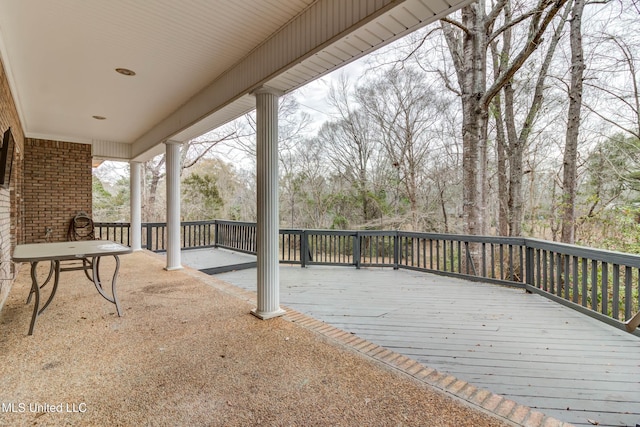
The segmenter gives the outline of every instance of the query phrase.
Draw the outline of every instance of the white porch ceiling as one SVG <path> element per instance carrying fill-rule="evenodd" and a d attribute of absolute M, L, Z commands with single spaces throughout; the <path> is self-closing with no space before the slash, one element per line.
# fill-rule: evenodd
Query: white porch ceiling
<path fill-rule="evenodd" d="M 0 0 L 0 53 L 26 135 L 31 137 L 93 144 L 94 157 L 142 160 L 162 151 L 161 143 L 168 139 L 183 141 L 196 137 L 252 109 L 254 100 L 247 93 L 263 84 L 288 92 L 460 7 L 471 0 L 117 0 L 101 1 L 71 0 Z M 114 72 L 119 67 L 131 69 L 137 74 L 130 78 Z M 95 120 L 93 115 L 102 116 L 107 120 Z"/>

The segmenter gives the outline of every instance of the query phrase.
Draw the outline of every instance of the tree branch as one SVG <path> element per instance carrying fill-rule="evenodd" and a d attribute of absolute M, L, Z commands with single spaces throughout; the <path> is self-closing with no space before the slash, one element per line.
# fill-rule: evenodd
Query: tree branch
<path fill-rule="evenodd" d="M 607 117 L 600 113 L 595 109 L 585 103 L 584 106 L 590 111 L 606 122 L 613 125 L 619 129 L 630 134 L 631 135 L 639 139 L 640 139 L 640 134 L 634 130 L 626 127 L 622 125 L 617 121 L 608 117 Z"/>
<path fill-rule="evenodd" d="M 445 21 L 441 21 L 441 25 L 445 39 L 449 49 L 459 83 L 463 81 L 463 75 L 462 75 L 464 67 L 462 56 L 462 47 L 458 36 L 452 27 L 449 23 Z"/>
<path fill-rule="evenodd" d="M 551 64 L 552 59 L 562 34 L 562 30 L 568 18 L 571 9 L 567 6 L 561 18 L 561 22 L 556 29 L 540 69 L 536 83 L 534 93 L 533 100 L 522 126 L 519 138 L 520 143 L 524 143 L 528 137 L 543 101 L 544 84 Z"/>
<path fill-rule="evenodd" d="M 488 43 L 490 43 L 501 34 L 505 31 L 509 29 L 531 17 L 539 11 L 536 10 L 532 10 L 528 12 L 507 23 L 501 27 L 491 33 L 488 37 Z"/>
<path fill-rule="evenodd" d="M 193 140 L 189 142 L 189 147 L 187 147 L 187 151 L 191 146 L 198 145 L 207 145 L 204 151 L 198 154 L 195 158 L 187 160 L 186 157 L 181 169 L 186 169 L 193 166 L 200 160 L 214 147 L 221 142 L 232 138 L 237 135 L 235 131 L 228 132 L 229 133 L 214 141 L 203 141 Z"/>
<path fill-rule="evenodd" d="M 485 93 L 480 101 L 487 107 L 492 99 L 516 73 L 535 50 L 541 41 L 542 37 L 548 26 L 562 7 L 566 4 L 568 0 L 555 0 L 553 5 L 549 10 L 540 23 L 539 15 L 543 14 L 542 10 L 538 10 L 539 14 L 535 14 L 530 26 L 529 32 L 528 41 L 519 54 L 515 58 L 510 66 L 493 84 Z"/>
<path fill-rule="evenodd" d="M 489 32 L 495 22 L 495 21 L 502 11 L 505 6 L 507 5 L 509 0 L 499 0 L 493 7 L 490 13 L 486 17 L 484 25 L 485 27 L 485 32 Z"/>
<path fill-rule="evenodd" d="M 448 18 L 443 18 L 442 17 L 441 22 L 447 23 L 458 28 L 468 35 L 470 32 L 467 27 L 466 27 L 461 23 L 452 19 Z"/>
<path fill-rule="evenodd" d="M 427 39 L 427 38 L 440 29 L 440 27 L 435 27 L 432 29 L 426 34 L 424 36 L 418 45 L 407 54 L 404 59 L 400 60 L 401 63 L 404 63 L 406 61 L 416 53 L 423 46 Z"/>

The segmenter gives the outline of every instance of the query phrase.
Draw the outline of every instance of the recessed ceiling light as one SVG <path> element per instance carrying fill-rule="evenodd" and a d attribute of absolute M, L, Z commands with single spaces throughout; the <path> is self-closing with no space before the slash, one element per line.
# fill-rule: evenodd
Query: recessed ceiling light
<path fill-rule="evenodd" d="M 135 72 L 129 69 L 123 68 L 116 68 L 115 71 L 123 75 L 128 76 L 135 76 L 136 74 Z"/>
<path fill-rule="evenodd" d="M 106 117 L 102 116 L 94 115 L 92 117 L 97 120 L 106 120 Z"/>

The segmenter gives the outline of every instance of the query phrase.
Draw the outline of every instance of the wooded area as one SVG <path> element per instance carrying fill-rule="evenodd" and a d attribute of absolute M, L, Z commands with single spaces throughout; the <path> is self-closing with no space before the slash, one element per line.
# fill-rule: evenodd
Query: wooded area
<path fill-rule="evenodd" d="M 394 229 L 489 235 L 529 236 L 640 253 L 640 169 L 640 5 L 637 0 L 596 1 L 574 0 L 480 0 L 436 24 L 427 27 L 366 58 L 366 71 L 358 76 L 340 74 L 327 79 L 326 101 L 331 115 L 310 116 L 304 89 L 281 98 L 279 139 L 280 149 L 280 201 L 281 227 L 357 229 Z M 252 113 L 182 146 L 182 210 L 184 220 L 213 219 L 255 220 L 255 119 Z M 128 221 L 128 174 L 125 167 L 115 172 L 113 162 L 94 170 L 94 216 L 97 221 Z M 143 221 L 164 221 L 164 156 L 160 156 L 144 164 Z"/>

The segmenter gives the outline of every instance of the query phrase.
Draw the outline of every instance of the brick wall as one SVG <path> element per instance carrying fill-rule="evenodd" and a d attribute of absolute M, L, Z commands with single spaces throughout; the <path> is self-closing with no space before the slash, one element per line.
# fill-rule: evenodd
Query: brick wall
<path fill-rule="evenodd" d="M 65 241 L 69 221 L 77 212 L 84 211 L 91 215 L 92 207 L 92 188 L 91 145 L 33 139 L 25 139 L 23 129 L 1 60 L 0 62 L 0 137 L 10 126 L 15 142 L 15 149 L 10 189 L 0 188 L 0 311 L 12 286 L 15 273 L 11 258 L 12 250 L 15 244 L 39 242 L 45 241 L 45 231 L 47 227 L 52 229 L 51 241 Z"/>
<path fill-rule="evenodd" d="M 70 219 L 81 210 L 92 216 L 92 166 L 91 145 L 27 138 L 25 142 L 24 171 L 25 243 L 45 242 L 46 229 L 51 228 L 52 232 L 49 241 L 63 241 L 67 239 L 67 232 Z"/>
<path fill-rule="evenodd" d="M 45 241 L 45 228 L 53 229 L 49 241 L 65 241 L 69 221 L 77 212 L 82 211 L 92 214 L 92 186 L 91 145 L 33 139 L 25 139 L 23 129 L 1 60 L 0 61 L 0 137 L 10 126 L 15 142 L 15 149 L 10 189 L 0 188 L 0 311 L 12 286 L 15 270 L 11 261 L 12 249 L 16 244 L 39 242 Z"/>
<path fill-rule="evenodd" d="M 12 286 L 14 270 L 11 260 L 12 248 L 15 244 L 24 242 L 23 195 L 23 172 L 24 138 L 23 130 L 3 66 L 0 59 L 0 137 L 10 126 L 16 144 L 14 156 L 10 189 L 0 188 L 0 311 Z"/>

